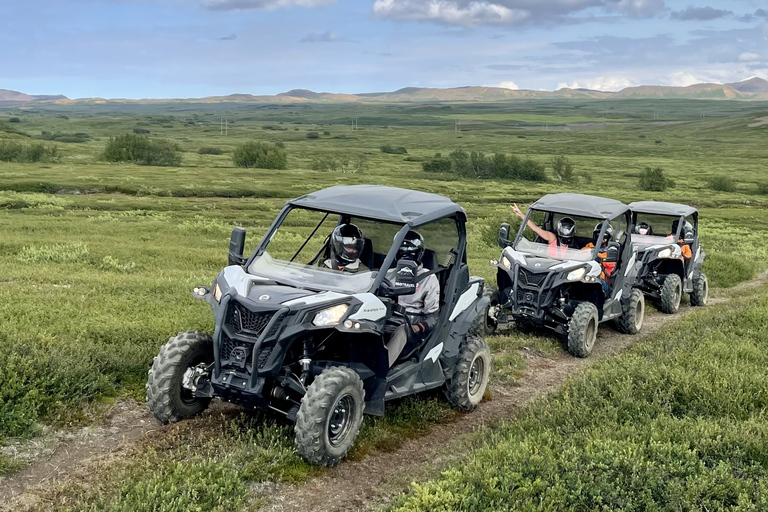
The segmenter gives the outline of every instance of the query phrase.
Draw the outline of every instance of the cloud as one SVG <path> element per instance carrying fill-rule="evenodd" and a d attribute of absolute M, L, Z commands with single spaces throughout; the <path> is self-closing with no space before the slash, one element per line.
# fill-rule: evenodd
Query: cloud
<path fill-rule="evenodd" d="M 491 85 L 490 87 L 495 87 L 508 89 L 513 90 L 517 90 L 520 88 L 519 87 L 515 82 L 511 81 L 503 81 L 495 85 Z"/>
<path fill-rule="evenodd" d="M 720 9 L 716 9 L 708 6 L 699 8 L 690 6 L 688 8 L 682 11 L 677 11 L 672 13 L 671 18 L 683 21 L 708 21 L 735 14 L 732 11 Z"/>
<path fill-rule="evenodd" d="M 300 40 L 300 42 L 305 43 L 321 43 L 348 42 L 352 42 L 351 40 L 346 38 L 342 37 L 335 33 L 330 31 L 326 31 L 325 33 L 321 33 L 319 34 L 315 33 L 309 34 Z"/>
<path fill-rule="evenodd" d="M 604 91 L 616 91 L 636 85 L 634 81 L 625 77 L 610 77 L 601 76 L 591 79 L 583 79 L 571 82 L 572 83 L 562 82 L 558 82 L 557 89 L 567 88 L 574 89 L 586 89 Z"/>
<path fill-rule="evenodd" d="M 522 65 L 497 64 L 492 65 L 486 65 L 485 68 L 487 69 L 501 71 L 518 70 L 524 68 L 528 66 Z"/>
<path fill-rule="evenodd" d="M 618 0 L 612 8 L 627 15 L 629 18 L 649 18 L 654 16 L 663 10 L 664 10 L 665 6 L 664 0 Z"/>
<path fill-rule="evenodd" d="M 754 16 L 757 17 L 768 18 L 768 10 L 763 9 L 759 9 L 754 12 Z"/>
<path fill-rule="evenodd" d="M 198 2 L 203 8 L 213 11 L 231 11 L 254 10 L 272 10 L 284 8 L 299 7 L 309 8 L 320 7 L 335 4 L 338 0 L 198 0 Z"/>
<path fill-rule="evenodd" d="M 237 34 L 234 33 L 230 34 L 230 35 L 217 38 L 218 40 L 223 41 L 232 41 L 237 40 Z"/>
<path fill-rule="evenodd" d="M 757 61 L 761 60 L 761 55 L 757 53 L 748 52 L 744 52 L 739 55 L 738 60 L 741 62 L 750 62 Z"/>
<path fill-rule="evenodd" d="M 373 16 L 398 21 L 414 21 L 463 26 L 494 25 L 505 25 L 514 26 L 553 23 L 573 23 L 593 18 L 580 16 L 586 11 L 592 9 L 602 9 L 604 13 L 619 12 L 631 17 L 649 17 L 664 8 L 664 0 L 477 0 L 375 0 L 372 10 Z"/>

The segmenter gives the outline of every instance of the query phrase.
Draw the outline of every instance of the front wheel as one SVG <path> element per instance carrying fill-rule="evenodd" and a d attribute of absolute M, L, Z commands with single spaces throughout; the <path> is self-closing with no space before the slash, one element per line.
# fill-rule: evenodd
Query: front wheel
<path fill-rule="evenodd" d="M 149 408 L 155 418 L 164 424 L 196 416 L 204 411 L 209 405 L 211 398 L 196 397 L 191 390 L 183 386 L 184 375 L 188 372 L 194 371 L 197 367 L 209 365 L 213 360 L 213 345 L 211 335 L 198 331 L 189 331 L 170 338 L 160 351 L 148 373 L 148 380 L 146 386 L 146 397 Z"/>
<path fill-rule="evenodd" d="M 302 399 L 294 429 L 296 445 L 301 456 L 311 464 L 331 467 L 337 465 L 346 455 L 351 448 L 359 432 L 365 407 L 363 383 L 358 374 L 347 367 L 332 367 L 326 369 L 315 378 Z"/>
<path fill-rule="evenodd" d="M 708 280 L 706 274 L 701 273 L 694 279 L 693 286 L 693 290 L 690 294 L 690 301 L 692 306 L 705 306 L 708 301 Z"/>
<path fill-rule="evenodd" d="M 455 408 L 465 411 L 470 411 L 476 408 L 482 400 L 489 381 L 491 366 L 491 357 L 490 350 L 483 339 L 469 334 L 460 344 L 458 359 L 450 379 L 445 385 L 444 392 L 447 399 Z"/>
<path fill-rule="evenodd" d="M 499 292 L 497 288 L 493 286 L 486 286 L 482 296 L 489 298 L 489 304 L 475 319 L 470 330 L 472 333 L 482 337 L 494 335 L 498 326 L 498 321 L 496 317 L 496 309 L 499 303 Z"/>
<path fill-rule="evenodd" d="M 598 328 L 598 311 L 595 305 L 589 302 L 581 302 L 576 307 L 568 325 L 568 334 L 567 339 L 569 352 L 576 357 L 585 358 L 589 356 L 593 349 Z"/>
<path fill-rule="evenodd" d="M 640 290 L 635 288 L 631 292 L 627 308 L 623 310 L 621 315 L 617 320 L 617 326 L 619 331 L 626 334 L 637 334 L 642 327 L 645 308 L 644 295 Z"/>
<path fill-rule="evenodd" d="M 667 314 L 673 314 L 677 312 L 681 303 L 682 293 L 682 282 L 680 278 L 677 274 L 669 274 L 664 280 L 660 291 L 661 303 L 661 311 Z"/>

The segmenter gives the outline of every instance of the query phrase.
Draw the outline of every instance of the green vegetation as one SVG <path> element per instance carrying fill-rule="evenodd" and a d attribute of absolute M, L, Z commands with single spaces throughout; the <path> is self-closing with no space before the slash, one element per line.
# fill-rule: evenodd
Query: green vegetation
<path fill-rule="evenodd" d="M 398 512 L 484 510 L 762 510 L 768 505 L 765 489 L 768 484 L 768 426 L 765 415 L 768 399 L 765 383 L 768 337 L 762 326 L 768 322 L 768 296 L 763 292 L 757 300 L 752 297 L 695 314 L 619 356 L 601 363 L 549 399 L 531 406 L 521 417 L 487 433 L 470 455 L 435 481 L 417 486 L 391 510 Z"/>
<path fill-rule="evenodd" d="M 236 148 L 233 154 L 233 161 L 236 166 L 241 167 L 252 167 L 266 169 L 285 169 L 287 164 L 287 152 L 273 144 L 261 142 L 246 142 Z"/>
<path fill-rule="evenodd" d="M 736 189 L 736 182 L 732 179 L 726 176 L 716 176 L 708 180 L 709 187 L 713 190 L 723 192 L 734 192 Z"/>
<path fill-rule="evenodd" d="M 576 177 L 574 173 L 574 167 L 571 161 L 563 155 L 558 155 L 551 161 L 553 172 L 556 178 L 562 181 L 568 182 L 572 182 Z"/>
<path fill-rule="evenodd" d="M 218 147 L 206 146 L 205 147 L 201 147 L 198 151 L 199 154 L 204 155 L 221 155 L 225 152 L 220 148 Z"/>
<path fill-rule="evenodd" d="M 49 146 L 40 143 L 34 144 L 22 144 L 15 141 L 6 141 L 0 140 L 0 161 L 5 162 L 27 163 L 44 162 L 48 163 L 56 160 L 59 156 L 59 152 L 57 147 L 53 145 Z"/>
<path fill-rule="evenodd" d="M 144 135 L 125 133 L 127 134 L 109 138 L 103 153 L 104 161 L 120 163 L 132 163 L 141 165 L 164 166 L 177 166 L 181 164 L 181 157 L 178 153 L 180 149 L 179 145 L 173 142 L 165 140 L 153 140 Z"/>
<path fill-rule="evenodd" d="M 654 168 L 646 167 L 640 175 L 639 184 L 640 190 L 649 191 L 662 192 L 674 186 L 674 181 L 664 175 L 663 169 L 659 167 Z"/>
<path fill-rule="evenodd" d="M 699 119 L 700 102 L 664 100 L 664 110 L 677 125 L 650 122 L 660 102 L 646 101 L 556 102 L 519 101 L 500 104 L 421 106 L 186 104 L 158 105 L 45 105 L 24 114 L 23 126 L 29 133 L 90 134 L 87 142 L 65 145 L 54 162 L 0 163 L 0 205 L 4 249 L 0 254 L 0 300 L 5 304 L 0 325 L 0 444 L 10 436 L 33 436 L 43 423 L 75 425 L 87 421 L 79 411 L 101 400 L 124 397 L 143 399 L 147 370 L 160 345 L 181 329 L 212 330 L 210 308 L 188 296 L 192 286 L 209 285 L 225 263 L 229 233 L 235 224 L 248 228 L 247 251 L 252 249 L 287 199 L 335 184 L 372 183 L 418 189 L 447 195 L 468 210 L 469 260 L 472 274 L 494 279 L 488 260 L 499 256 L 496 237 L 500 221 L 513 222 L 508 203 L 528 204 L 544 194 L 571 190 L 629 201 L 650 199 L 689 203 L 700 208 L 701 239 L 707 255 L 704 265 L 713 287 L 734 286 L 768 267 L 768 197 L 745 187 L 726 193 L 709 189 L 707 178 L 728 175 L 740 183 L 764 183 L 765 128 L 746 128 L 752 115 L 768 105 L 746 102 L 707 102 L 708 120 Z M 140 509 L 167 502 L 179 511 L 192 495 L 213 509 L 208 497 L 219 494 L 221 507 L 231 510 L 250 506 L 253 482 L 300 482 L 317 472 L 302 463 L 293 448 L 291 429 L 267 416 L 226 412 L 175 425 L 140 447 L 136 457 L 75 486 L 50 490 L 49 509 Z M 443 401 L 430 396 L 389 406 L 386 418 L 367 418 L 354 457 L 391 446 L 454 414 Z M 106 165 L 101 158 L 116 132 L 150 141 L 130 131 L 137 126 L 147 127 L 184 153 L 183 166 L 165 169 L 133 163 Z M 495 383 L 512 386 L 527 365 L 520 348 L 562 352 L 557 340 L 514 333 L 489 340 L 496 356 Z M 283 169 L 253 171 L 200 148 L 216 147 L 225 155 L 254 140 L 287 148 L 291 156 Z M 489 169 L 517 169 L 518 162 L 527 161 L 534 175 L 547 178 L 545 169 L 559 155 L 571 162 L 578 180 L 529 181 L 510 171 L 491 178 Z M 615 119 L 573 131 L 551 129 L 578 106 L 586 119 L 600 119 L 602 111 L 614 111 Z M 659 168 L 679 186 L 651 193 L 637 189 L 644 168 Z M 29 139 L 5 122 L 0 127 L 0 144 L 26 144 Z M 445 110 L 479 119 L 456 134 Z M 530 115 L 546 117 L 550 130 L 521 123 L 516 119 Z M 409 148 L 406 159 L 381 152 L 383 145 Z M 307 141 L 306 132 L 326 128 L 335 135 Z M 469 163 L 466 176 L 453 170 L 454 159 Z M 220 134 L 220 117 L 230 119 L 228 136 Z M 296 236 L 306 236 L 314 226 L 294 226 Z M 18 463 L 0 458 L 0 473 Z M 348 119 L 358 117 L 360 130 L 350 130 Z"/>
<path fill-rule="evenodd" d="M 385 144 L 380 147 L 381 152 L 389 154 L 407 154 L 408 152 L 406 148 L 401 146 L 396 147 L 388 144 Z"/>

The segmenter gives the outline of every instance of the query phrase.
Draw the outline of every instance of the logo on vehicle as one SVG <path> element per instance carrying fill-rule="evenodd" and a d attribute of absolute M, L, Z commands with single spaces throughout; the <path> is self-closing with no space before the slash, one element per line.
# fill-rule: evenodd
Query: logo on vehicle
<path fill-rule="evenodd" d="M 537 267 L 541 267 L 541 263 L 535 263 L 534 266 Z"/>
<path fill-rule="evenodd" d="M 525 301 L 528 302 L 533 302 L 534 297 L 532 293 L 525 293 L 524 298 Z"/>
<path fill-rule="evenodd" d="M 407 274 L 413 276 L 414 274 L 413 270 L 407 267 L 404 267 L 399 270 L 400 275 L 401 274 Z"/>
<path fill-rule="evenodd" d="M 268 301 L 270 299 L 270 295 L 264 294 L 259 297 L 259 301 Z"/>

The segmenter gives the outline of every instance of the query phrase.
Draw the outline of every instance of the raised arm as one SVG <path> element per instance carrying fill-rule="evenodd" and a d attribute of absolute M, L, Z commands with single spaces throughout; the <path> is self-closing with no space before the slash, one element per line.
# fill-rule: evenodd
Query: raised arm
<path fill-rule="evenodd" d="M 527 225 L 533 232 L 541 238 L 545 240 L 549 243 L 556 240 L 556 235 L 539 227 L 532 221 L 528 219 Z M 519 209 L 517 205 L 513 203 L 514 204 L 510 206 L 515 214 L 523 220 L 525 219 L 525 214 Z"/>

